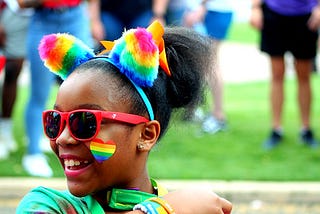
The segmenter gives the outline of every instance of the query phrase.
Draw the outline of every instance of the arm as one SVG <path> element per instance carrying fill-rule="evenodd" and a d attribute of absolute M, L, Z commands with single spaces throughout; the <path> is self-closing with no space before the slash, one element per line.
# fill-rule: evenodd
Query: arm
<path fill-rule="evenodd" d="M 164 196 L 164 198 L 172 207 L 177 214 L 192 214 L 196 213 L 209 214 L 230 214 L 232 209 L 232 205 L 230 202 L 211 191 L 206 189 L 193 188 L 189 189 L 179 190 L 171 192 Z"/>
<path fill-rule="evenodd" d="M 183 18 L 183 22 L 186 27 L 192 27 L 197 23 L 198 23 L 202 22 L 205 16 L 207 11 L 206 6 L 206 4 L 207 0 L 203 0 L 196 8 L 190 11 L 186 12 Z"/>
<path fill-rule="evenodd" d="M 163 25 L 165 22 L 165 17 L 169 1 L 170 0 L 153 0 L 152 10 L 153 14 L 153 18 L 152 21 L 156 19 L 160 21 Z"/>
<path fill-rule="evenodd" d="M 210 190 L 204 189 L 194 188 L 192 189 L 188 189 L 173 191 L 164 196 L 165 201 L 169 204 L 176 214 L 192 214 L 196 213 L 209 214 L 230 214 L 232 209 L 232 205 L 230 202 L 214 193 Z M 126 213 L 135 214 L 143 214 L 143 212 L 139 210 L 133 210 Z"/>
<path fill-rule="evenodd" d="M 4 46 L 5 44 L 6 38 L 6 34 L 4 29 L 2 25 L 0 23 L 0 48 Z"/>
<path fill-rule="evenodd" d="M 310 17 L 308 21 L 308 25 L 309 29 L 314 30 L 312 31 L 317 31 L 320 26 L 320 1 L 318 1 L 318 3 L 313 9 Z"/>
<path fill-rule="evenodd" d="M 259 30 L 261 30 L 263 26 L 263 14 L 261 6 L 262 6 L 262 0 L 252 0 L 251 11 L 250 22 L 251 26 Z"/>
<path fill-rule="evenodd" d="M 105 37 L 105 32 L 104 27 L 101 21 L 100 14 L 100 0 L 89 0 L 88 6 L 88 10 L 91 27 L 91 30 L 93 38 L 97 41 L 100 41 L 104 39 Z"/>

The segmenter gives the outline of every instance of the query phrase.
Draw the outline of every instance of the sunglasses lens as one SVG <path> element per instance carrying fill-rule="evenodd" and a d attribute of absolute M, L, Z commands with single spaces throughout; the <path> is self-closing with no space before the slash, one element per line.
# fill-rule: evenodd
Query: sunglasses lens
<path fill-rule="evenodd" d="M 57 112 L 51 111 L 53 112 L 47 112 L 44 118 L 44 126 L 45 134 L 51 139 L 53 139 L 57 137 L 58 136 L 61 124 L 61 117 L 59 113 Z"/>
<path fill-rule="evenodd" d="M 88 139 L 92 138 L 95 134 L 97 129 L 97 120 L 94 114 L 90 112 L 75 112 L 70 115 L 69 120 L 70 130 L 75 137 L 81 139 Z"/>

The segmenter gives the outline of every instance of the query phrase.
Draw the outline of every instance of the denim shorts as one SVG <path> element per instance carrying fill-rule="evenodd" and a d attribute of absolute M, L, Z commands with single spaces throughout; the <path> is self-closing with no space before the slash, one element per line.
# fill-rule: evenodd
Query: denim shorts
<path fill-rule="evenodd" d="M 205 18 L 204 22 L 207 32 L 208 35 L 212 38 L 219 40 L 224 40 L 226 37 L 231 24 L 233 13 L 231 12 L 224 12 L 212 11 L 208 11 Z"/>
<path fill-rule="evenodd" d="M 0 23 L 4 28 L 6 35 L 6 39 L 4 47 L 2 49 L 3 54 L 8 58 L 24 58 L 26 54 L 26 39 L 27 33 L 30 17 L 26 16 L 18 15 L 20 14 L 15 13 L 7 7 L 1 12 L 0 19 Z"/>

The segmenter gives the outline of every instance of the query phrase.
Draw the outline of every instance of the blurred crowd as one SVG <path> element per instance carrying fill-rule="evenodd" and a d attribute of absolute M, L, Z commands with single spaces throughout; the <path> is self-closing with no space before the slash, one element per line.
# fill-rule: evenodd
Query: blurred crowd
<path fill-rule="evenodd" d="M 163 25 L 176 25 L 191 28 L 211 38 L 213 47 L 212 60 L 208 65 L 207 87 L 213 103 L 209 110 L 199 107 L 187 113 L 185 120 L 200 120 L 202 132 L 213 134 L 227 129 L 227 116 L 224 109 L 223 88 L 223 69 L 220 65 L 219 53 L 221 44 L 227 38 L 229 29 L 234 18 L 234 9 L 232 0 L 142 0 L 135 1 L 125 0 L 63 0 L 59 1 L 45 0 L 0 0 L 0 71 L 4 81 L 1 86 L 0 135 L 0 160 L 5 160 L 19 148 L 25 148 L 24 154 L 21 160 L 23 168 L 31 176 L 51 177 L 53 173 L 41 145 L 45 144 L 49 145 L 48 140 L 44 138 L 42 124 L 42 111 L 47 108 L 47 104 L 52 86 L 62 82 L 46 70 L 38 54 L 38 46 L 41 39 L 44 35 L 55 33 L 69 33 L 81 39 L 97 52 L 101 51 L 100 40 L 107 40 L 112 41 L 120 37 L 124 30 L 137 27 L 146 27 L 157 18 Z M 272 121 L 270 135 L 263 145 L 269 150 L 280 143 L 283 137 L 283 128 L 281 124 L 282 107 L 284 100 L 283 88 L 284 70 L 284 55 L 288 50 L 294 54 L 299 87 L 297 98 L 300 110 L 302 123 L 300 136 L 304 143 L 314 148 L 317 144 L 310 123 L 311 95 L 310 74 L 316 53 L 318 34 L 317 30 L 320 24 L 320 7 L 315 0 L 296 1 L 291 0 L 286 3 L 275 0 L 252 0 L 250 23 L 261 32 L 261 50 L 269 54 L 272 67 L 272 71 L 270 99 L 272 116 Z M 28 100 L 25 104 L 23 117 L 13 120 L 13 111 L 18 91 L 17 81 L 25 62 L 29 62 L 30 84 L 28 88 Z M 25 137 L 22 142 L 17 143 L 14 127 L 15 120 L 24 124 Z M 283 47 L 279 45 L 293 37 L 292 35 L 302 35 L 294 38 Z"/>

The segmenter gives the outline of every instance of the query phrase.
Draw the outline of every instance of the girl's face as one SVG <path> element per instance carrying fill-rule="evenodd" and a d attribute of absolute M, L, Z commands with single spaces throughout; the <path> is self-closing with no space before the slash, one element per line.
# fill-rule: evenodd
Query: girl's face
<path fill-rule="evenodd" d="M 69 191 L 76 196 L 82 196 L 97 193 L 111 187 L 132 188 L 139 186 L 139 178 L 145 167 L 145 157 L 142 158 L 137 151 L 137 145 L 141 136 L 141 132 L 146 124 L 130 125 L 109 120 L 102 120 L 99 132 L 95 140 L 89 141 L 78 141 L 71 136 L 67 127 L 64 128 L 60 136 L 54 141 L 50 142 L 52 148 L 59 159 L 64 169 L 67 180 Z M 128 103 L 121 103 L 118 96 L 119 90 L 116 86 L 115 80 L 110 76 L 97 72 L 86 71 L 81 73 L 73 72 L 63 83 L 59 89 L 55 105 L 55 109 L 62 112 L 67 112 L 79 109 L 86 109 L 112 111 L 128 113 L 130 107 Z M 115 149 L 110 158 L 99 163 L 95 158 L 90 148 L 92 141 L 103 143 L 111 143 Z"/>

